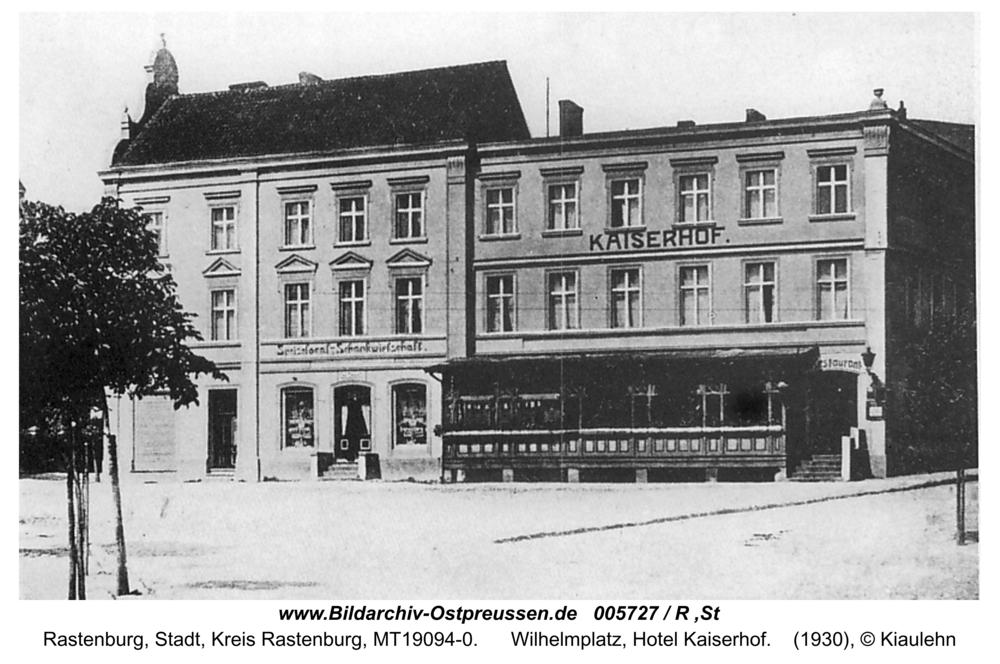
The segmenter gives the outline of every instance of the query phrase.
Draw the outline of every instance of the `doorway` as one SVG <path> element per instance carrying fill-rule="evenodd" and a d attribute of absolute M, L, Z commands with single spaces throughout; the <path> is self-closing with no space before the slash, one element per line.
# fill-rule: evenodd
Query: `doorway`
<path fill-rule="evenodd" d="M 335 458 L 355 461 L 360 453 L 371 452 L 371 388 L 361 385 L 347 385 L 335 388 L 334 393 L 335 423 Z"/>
<path fill-rule="evenodd" d="M 208 413 L 209 425 L 208 448 L 208 471 L 225 470 L 231 470 L 235 468 L 237 449 L 236 444 L 237 418 L 237 389 L 220 389 L 208 391 Z"/>
<path fill-rule="evenodd" d="M 810 376 L 807 389 L 808 409 L 808 445 L 810 454 L 841 454 L 841 436 L 849 435 L 852 427 L 858 426 L 857 415 L 857 386 L 858 376 L 852 373 L 834 372 L 818 372 Z"/>

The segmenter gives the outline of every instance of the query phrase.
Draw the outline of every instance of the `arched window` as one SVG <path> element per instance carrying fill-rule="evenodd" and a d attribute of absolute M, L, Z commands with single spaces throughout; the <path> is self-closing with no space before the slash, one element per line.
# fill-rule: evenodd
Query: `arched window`
<path fill-rule="evenodd" d="M 282 448 L 304 447 L 310 448 L 315 446 L 315 439 L 314 396 L 312 388 L 306 387 L 289 387 L 282 390 L 281 394 L 283 433 Z"/>
<path fill-rule="evenodd" d="M 394 446 L 427 445 L 427 390 L 425 384 L 415 383 L 396 384 L 392 389 L 394 420 Z"/>

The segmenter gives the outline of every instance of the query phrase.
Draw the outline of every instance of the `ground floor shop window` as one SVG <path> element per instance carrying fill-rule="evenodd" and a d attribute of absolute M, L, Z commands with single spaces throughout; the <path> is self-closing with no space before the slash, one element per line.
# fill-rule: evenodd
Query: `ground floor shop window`
<path fill-rule="evenodd" d="M 427 401 L 426 386 L 414 383 L 393 386 L 394 422 L 394 446 L 425 445 L 427 441 Z"/>
<path fill-rule="evenodd" d="M 521 393 L 512 388 L 498 390 L 491 394 L 449 395 L 446 412 L 452 426 L 460 430 L 509 430 L 631 428 L 700 428 L 781 426 L 784 422 L 782 401 L 778 383 L 764 380 L 734 380 L 730 382 L 697 383 L 680 380 L 631 383 L 611 373 L 604 373 L 602 385 L 547 394 Z"/>
<path fill-rule="evenodd" d="M 292 447 L 315 447 L 314 397 L 312 388 L 287 388 L 282 391 L 283 425 L 284 437 L 283 446 L 287 448 Z"/>

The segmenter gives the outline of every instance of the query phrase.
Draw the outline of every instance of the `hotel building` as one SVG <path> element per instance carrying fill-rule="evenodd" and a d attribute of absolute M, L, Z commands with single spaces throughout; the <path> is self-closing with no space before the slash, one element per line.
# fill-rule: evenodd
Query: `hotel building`
<path fill-rule="evenodd" d="M 111 168 L 101 174 L 109 194 L 145 209 L 186 308 L 197 315 L 204 339 L 195 346 L 230 375 L 228 384 L 201 378 L 201 405 L 175 411 L 166 397 L 121 404 L 116 419 L 127 468 L 193 479 L 219 474 L 254 480 L 358 474 L 391 478 L 462 480 L 663 480 L 821 478 L 894 473 L 894 413 L 885 394 L 906 370 L 897 348 L 933 320 L 975 308 L 975 165 L 971 126 L 912 120 L 877 97 L 862 111 L 775 121 L 750 108 L 741 122 L 600 133 L 583 132 L 583 108 L 562 100 L 558 136 L 532 139 L 504 62 L 327 81 L 305 72 L 294 85 L 239 84 L 217 93 L 179 95 L 175 60 L 164 47 L 154 58 L 143 120 L 126 119 Z"/>

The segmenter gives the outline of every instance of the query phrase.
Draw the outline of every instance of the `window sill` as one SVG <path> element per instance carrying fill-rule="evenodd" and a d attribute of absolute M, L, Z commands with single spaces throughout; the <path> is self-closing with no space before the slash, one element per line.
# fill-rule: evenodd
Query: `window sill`
<path fill-rule="evenodd" d="M 810 222 L 820 222 L 843 221 L 854 220 L 857 216 L 853 213 L 837 213 L 833 214 L 818 214 L 810 215 L 808 218 Z"/>
<path fill-rule="evenodd" d="M 500 241 L 517 240 L 521 239 L 521 233 L 510 233 L 508 234 L 482 234 L 478 237 L 480 241 L 489 242 Z"/>
<path fill-rule="evenodd" d="M 412 244 L 424 244 L 428 243 L 428 239 L 425 235 L 424 237 L 412 238 L 393 238 L 389 240 L 389 245 Z"/>
<path fill-rule="evenodd" d="M 783 217 L 761 217 L 759 218 L 740 218 L 737 222 L 739 226 L 773 225 L 782 224 L 783 222 Z"/>
<path fill-rule="evenodd" d="M 240 249 L 217 249 L 215 250 L 210 250 L 206 251 L 206 255 L 231 255 L 240 253 Z"/>
<path fill-rule="evenodd" d="M 672 226 L 672 228 L 685 228 L 708 227 L 715 227 L 719 225 L 715 220 L 703 220 L 699 221 L 681 221 L 675 222 Z"/>
<path fill-rule="evenodd" d="M 199 348 L 238 348 L 241 344 L 239 340 L 212 340 L 197 342 L 196 346 Z"/>
<path fill-rule="evenodd" d="M 570 228 L 568 229 L 552 229 L 544 230 L 540 233 L 543 238 L 574 237 L 582 236 L 583 232 L 581 228 Z"/>
<path fill-rule="evenodd" d="M 645 232 L 648 227 L 644 224 L 639 225 L 623 226 L 615 226 L 613 227 L 609 226 L 605 228 L 605 233 L 608 234 L 620 233 L 637 232 Z"/>
<path fill-rule="evenodd" d="M 303 251 L 316 249 L 316 245 L 310 244 L 306 245 L 283 245 L 278 247 L 278 251 L 283 252 Z"/>
<path fill-rule="evenodd" d="M 358 241 L 339 241 L 334 243 L 334 248 L 349 247 L 360 247 L 371 246 L 372 243 L 370 239 Z"/>

